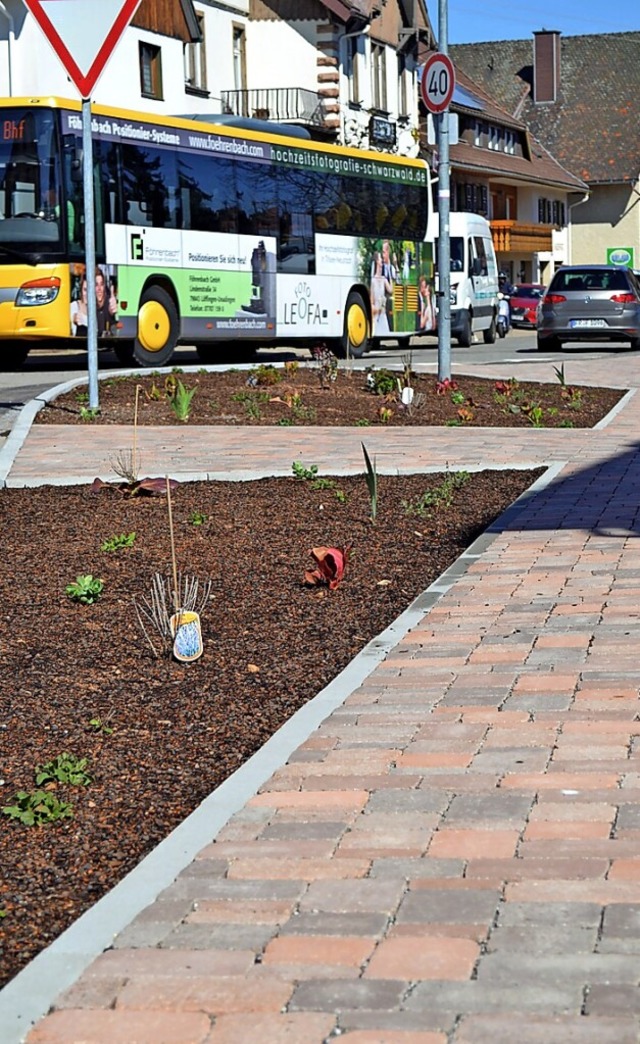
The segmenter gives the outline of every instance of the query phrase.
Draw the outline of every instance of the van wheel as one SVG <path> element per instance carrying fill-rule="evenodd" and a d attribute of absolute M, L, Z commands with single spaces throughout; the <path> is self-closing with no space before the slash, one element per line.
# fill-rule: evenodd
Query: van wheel
<path fill-rule="evenodd" d="M 136 362 L 143 366 L 159 367 L 169 363 L 176 347 L 179 331 L 179 324 L 176 306 L 171 296 L 162 287 L 154 286 L 144 291 L 141 298 L 138 316 L 138 335 L 134 342 L 133 353 Z"/>
<path fill-rule="evenodd" d="M 367 307 L 361 294 L 357 291 L 352 291 L 348 296 L 345 310 L 344 331 L 342 338 L 337 342 L 337 354 L 342 358 L 360 358 L 368 351 L 371 331 Z"/>
<path fill-rule="evenodd" d="M 463 313 L 462 322 L 462 326 L 459 334 L 457 338 L 458 345 L 462 347 L 470 347 L 472 342 L 472 335 L 471 316 L 469 312 Z"/>
<path fill-rule="evenodd" d="M 493 316 L 489 328 L 483 331 L 483 335 L 484 343 L 489 344 L 494 344 L 496 340 L 496 318 L 497 317 Z"/>

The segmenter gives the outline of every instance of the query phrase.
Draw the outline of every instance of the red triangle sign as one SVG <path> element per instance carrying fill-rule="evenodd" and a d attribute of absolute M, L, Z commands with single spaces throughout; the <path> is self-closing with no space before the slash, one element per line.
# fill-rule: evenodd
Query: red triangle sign
<path fill-rule="evenodd" d="M 83 99 L 88 99 L 124 31 L 129 24 L 141 0 L 25 0 L 25 4 L 38 23 Z"/>

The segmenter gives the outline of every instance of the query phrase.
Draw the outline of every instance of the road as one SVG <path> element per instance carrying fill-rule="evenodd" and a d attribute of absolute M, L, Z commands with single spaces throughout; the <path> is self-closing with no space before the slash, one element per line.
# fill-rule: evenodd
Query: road
<path fill-rule="evenodd" d="M 55 385 L 79 377 L 87 377 L 87 358 L 85 352 L 36 350 L 29 354 L 23 367 L 14 371 L 0 372 L 0 445 L 10 430 L 22 406 L 35 396 Z M 612 357 L 621 352 L 632 354 L 623 346 L 614 344 L 565 346 L 558 352 L 537 352 L 535 332 L 528 330 L 512 330 L 505 339 L 496 341 L 495 345 L 486 345 L 482 340 L 466 349 L 453 345 L 451 353 L 452 363 L 480 365 L 508 360 L 511 366 L 523 363 L 554 361 L 558 365 L 572 358 L 584 360 Z M 379 366 L 398 364 L 406 353 L 396 347 L 387 349 L 383 347 L 371 352 L 356 364 L 363 368 L 372 364 Z M 430 363 L 437 367 L 438 357 L 437 340 L 414 342 L 411 351 L 413 364 Z M 262 349 L 256 354 L 257 361 L 272 362 L 296 358 L 308 358 L 308 351 L 293 349 Z M 191 348 L 181 348 L 176 351 L 175 366 L 200 366 L 197 353 Z M 110 352 L 100 352 L 99 357 L 99 369 L 101 373 L 121 368 L 115 356 Z"/>

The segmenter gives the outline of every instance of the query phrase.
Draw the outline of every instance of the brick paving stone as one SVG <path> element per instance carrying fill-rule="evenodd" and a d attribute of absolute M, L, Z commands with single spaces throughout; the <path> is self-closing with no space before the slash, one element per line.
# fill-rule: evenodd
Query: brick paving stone
<path fill-rule="evenodd" d="M 465 877 L 472 880 L 477 878 L 496 877 L 506 881 L 545 880 L 543 879 L 560 880 L 604 878 L 608 872 L 610 864 L 608 859 L 566 858 L 553 858 L 539 859 L 527 857 L 504 860 L 478 859 L 468 861 L 465 871 Z"/>
<path fill-rule="evenodd" d="M 307 912 L 296 913 L 281 928 L 280 937 L 288 935 L 302 935 L 339 936 L 350 937 L 357 936 L 382 937 L 389 925 L 389 916 L 383 913 L 361 913 L 355 912 L 345 913 L 320 912 L 311 910 Z"/>
<path fill-rule="evenodd" d="M 541 986 L 572 982 L 587 985 L 600 982 L 636 983 L 640 977 L 640 956 L 592 953 L 546 954 L 539 956 L 515 951 L 499 952 L 484 954 L 478 964 L 477 976 L 479 983 L 490 982 L 496 985 L 517 986 L 523 982 Z"/>
<path fill-rule="evenodd" d="M 340 1040 L 346 1044 L 446 1044 L 447 1038 L 444 1033 L 427 1031 L 395 1030 L 375 1030 L 353 1030 L 341 1035 Z"/>
<path fill-rule="evenodd" d="M 582 986 L 570 983 L 562 983 L 551 985 L 542 985 L 523 982 L 515 986 L 496 986 L 481 984 L 476 980 L 460 982 L 426 980 L 416 984 L 403 1004 L 409 1012 L 444 1013 L 454 1017 L 473 1013 L 510 1012 L 512 1019 L 534 1012 L 556 1015 L 561 1014 L 579 1014 L 583 1000 Z"/>
<path fill-rule="evenodd" d="M 198 1012 L 163 1012 L 99 1011 L 68 1010 L 55 1012 L 47 1016 L 31 1030 L 26 1039 L 29 1044 L 114 1044 L 118 1042 L 129 1044 L 202 1044 L 207 1041 L 210 1028 L 210 1020 L 205 1014 Z"/>
<path fill-rule="evenodd" d="M 183 950 L 243 950 L 260 951 L 271 937 L 274 929 L 270 925 L 229 924 L 201 924 L 182 924 L 172 929 L 156 944 L 164 949 Z"/>
<path fill-rule="evenodd" d="M 609 1019 L 579 1016 L 571 1017 L 547 1017 L 530 1015 L 524 1024 L 519 1022 L 517 1029 L 517 1039 L 520 1044 L 604 1044 L 638 1044 L 638 1020 L 623 1017 Z M 451 1044 L 514 1044 L 513 1015 L 473 1015 L 462 1019 L 451 1039 Z"/>
<path fill-rule="evenodd" d="M 432 859 L 427 856 L 423 857 L 402 859 L 394 856 L 384 858 L 376 858 L 372 861 L 369 878 L 392 877 L 396 878 L 399 876 L 414 882 L 422 878 L 440 878 L 448 876 L 455 878 L 462 876 L 465 871 L 465 860 Z"/>
<path fill-rule="evenodd" d="M 484 889 L 473 889 L 468 891 L 418 888 L 408 892 L 403 899 L 396 916 L 396 923 L 401 924 L 411 923 L 428 925 L 430 922 L 490 924 L 493 920 L 501 899 L 500 890 L 496 888 Z"/>
<path fill-rule="evenodd" d="M 455 858 L 472 859 L 490 855 L 496 858 L 506 858 L 514 855 L 519 839 L 519 832 L 515 830 L 487 829 L 486 830 L 458 829 L 445 827 L 434 834 L 428 850 L 430 858 Z"/>
<path fill-rule="evenodd" d="M 608 984 L 592 984 L 586 993 L 584 1008 L 587 1015 L 604 1016 L 615 1016 L 620 1014 L 631 1015 L 640 1015 L 640 987 L 636 984 Z"/>
<path fill-rule="evenodd" d="M 289 879 L 306 881 L 333 878 L 357 878 L 366 877 L 371 862 L 366 855 L 356 858 L 331 859 L 327 858 L 322 860 L 310 858 L 291 859 L 285 860 L 277 858 L 260 858 L 259 849 L 254 856 L 232 861 L 229 868 L 228 880 L 265 878 L 270 880 Z"/>
<path fill-rule="evenodd" d="M 330 1036 L 335 1027 L 335 1018 L 331 1015 L 308 1012 L 310 1013 L 244 1014 L 224 1015 L 217 1019 L 214 1026 L 206 1040 L 206 1044 L 245 1044 L 251 1040 L 260 1040 L 268 1044 L 300 1044 L 304 1041 L 310 1044 L 320 1044 Z"/>
<path fill-rule="evenodd" d="M 468 938 L 434 937 L 422 933 L 417 937 L 407 936 L 383 939 L 376 949 L 364 972 L 364 978 L 412 980 L 434 979 L 465 980 L 470 978 L 480 951 L 478 944 Z"/>
<path fill-rule="evenodd" d="M 91 963 L 86 972 L 87 976 L 109 976 L 122 977 L 128 980 L 139 978 L 158 978 L 185 979 L 204 976 L 233 975 L 239 976 L 246 973 L 252 967 L 254 959 L 253 950 L 232 953 L 220 951 L 209 952 L 185 950 L 180 951 L 172 950 L 150 949 L 145 951 L 135 950 L 106 950 Z"/>
<path fill-rule="evenodd" d="M 149 976 L 133 978 L 121 990 L 116 1001 L 116 1010 L 179 1012 L 204 1012 L 212 1016 L 234 1012 L 278 1012 L 289 1002 L 294 985 L 275 976 L 269 978 L 244 975 L 220 975 L 203 978 L 171 977 L 153 977 Z"/>
<path fill-rule="evenodd" d="M 553 926 L 557 924 L 569 927 L 576 925 L 581 926 L 599 928 L 602 916 L 602 909 L 599 904 L 576 901 L 568 901 L 550 902 L 544 905 L 525 901 L 506 903 L 501 906 L 499 912 L 499 925 L 504 926 Z"/>
<path fill-rule="evenodd" d="M 394 913 L 405 891 L 405 881 L 379 879 L 375 880 L 366 879 L 355 881 L 313 881 L 300 901 L 299 907 L 302 913 L 317 910 L 336 913 L 380 913 L 389 914 Z"/>
<path fill-rule="evenodd" d="M 486 948 L 487 952 L 523 953 L 537 956 L 563 954 L 591 953 L 595 952 L 598 939 L 598 930 L 596 926 L 564 925 L 557 925 L 498 927 L 491 932 Z"/>
<path fill-rule="evenodd" d="M 436 789 L 430 785 L 428 789 L 415 789 L 398 791 L 379 791 L 372 793 L 367 806 L 367 811 L 373 813 L 380 812 L 433 813 L 442 813 L 448 808 L 451 798 L 447 791 Z"/>
<path fill-rule="evenodd" d="M 572 839 L 608 838 L 610 833 L 610 824 L 606 822 L 583 821 L 566 819 L 561 821 L 541 820 L 528 823 L 524 831 L 525 840 L 561 838 Z"/>
<path fill-rule="evenodd" d="M 343 1009 L 349 1010 L 354 1008 L 377 1011 L 397 1009 L 401 999 L 407 991 L 408 983 L 399 980 L 361 979 L 356 981 L 322 980 L 304 982 L 295 987 L 293 994 L 288 1004 L 288 1011 L 312 1011 L 335 1012 L 339 1015 Z"/>
<path fill-rule="evenodd" d="M 373 952 L 376 942 L 375 937 L 359 936 L 348 937 L 325 936 L 314 934 L 309 936 L 297 935 L 280 936 L 271 940 L 264 951 L 262 959 L 263 966 L 269 966 L 273 964 L 320 964 L 344 966 L 360 968 Z"/>
<path fill-rule="evenodd" d="M 295 904 L 289 901 L 250 900 L 229 900 L 204 900 L 198 903 L 184 921 L 188 924 L 219 924 L 280 925 L 286 922 L 292 914 Z"/>

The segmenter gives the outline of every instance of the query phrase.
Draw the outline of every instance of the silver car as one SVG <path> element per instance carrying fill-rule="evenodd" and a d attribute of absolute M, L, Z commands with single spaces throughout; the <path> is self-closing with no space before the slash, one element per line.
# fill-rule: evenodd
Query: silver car
<path fill-rule="evenodd" d="M 581 265 L 577 266 L 563 266 L 556 271 L 538 307 L 537 346 L 539 350 L 558 350 L 564 341 L 610 341 L 625 342 L 635 349 L 640 349 L 640 279 L 632 270 L 621 267 L 602 265 Z"/>

